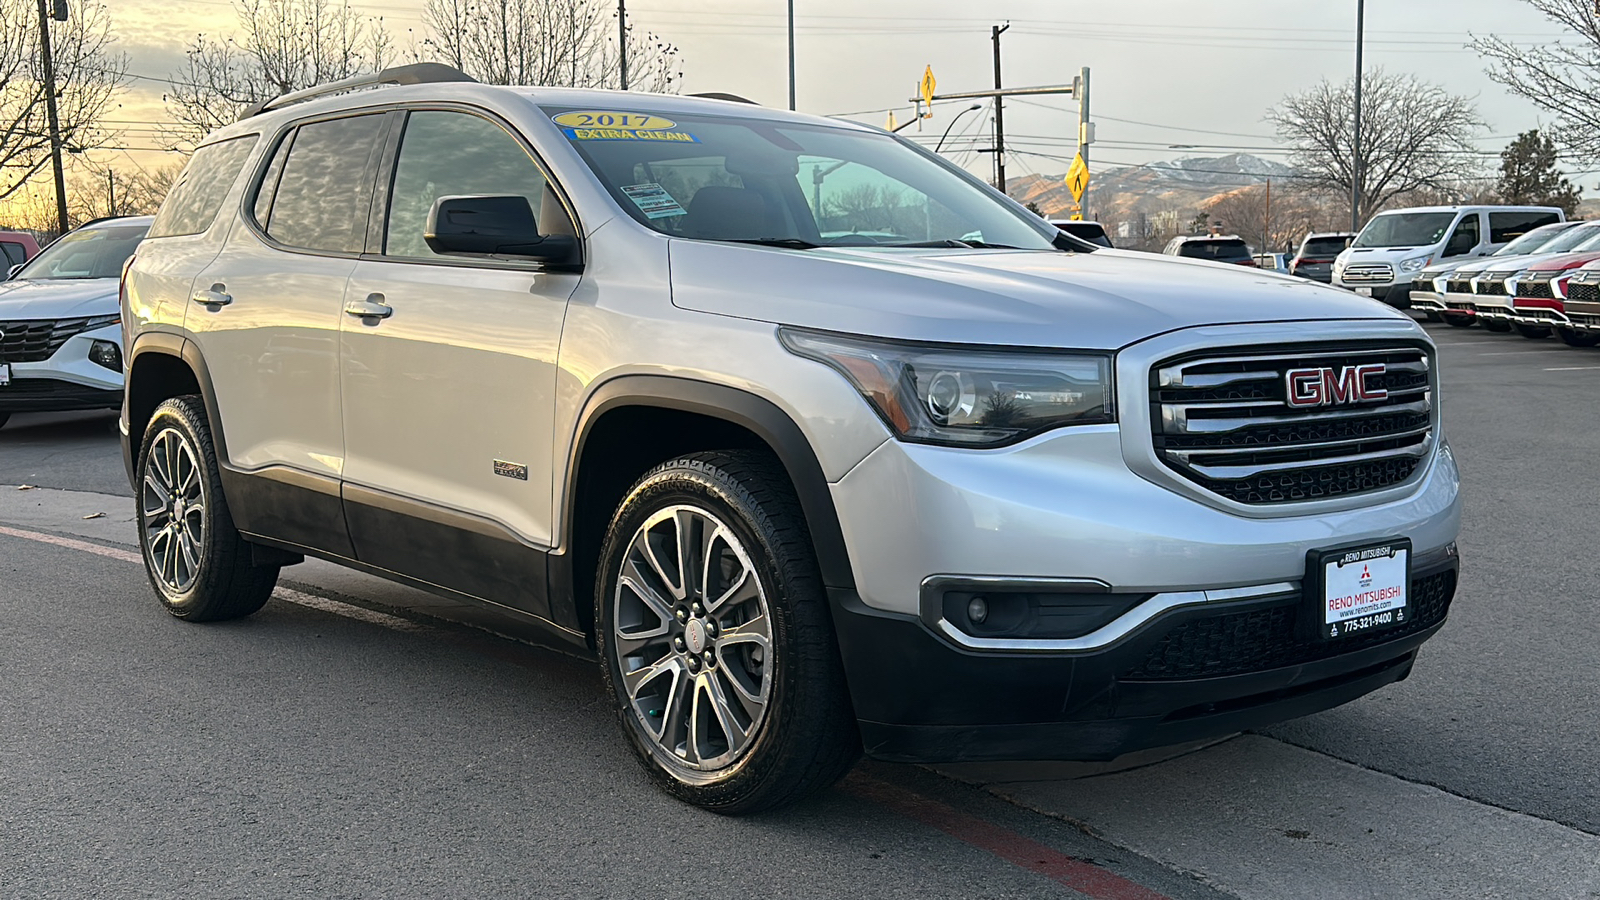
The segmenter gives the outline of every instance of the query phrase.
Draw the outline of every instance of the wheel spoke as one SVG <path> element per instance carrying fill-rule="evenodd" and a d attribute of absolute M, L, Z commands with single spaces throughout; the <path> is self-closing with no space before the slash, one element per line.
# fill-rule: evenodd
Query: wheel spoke
<path fill-rule="evenodd" d="M 166 496 L 170 497 L 173 484 L 169 464 L 168 450 L 170 442 L 168 435 L 164 433 L 158 437 L 149 454 L 149 468 Z"/>
<path fill-rule="evenodd" d="M 682 666 L 677 657 L 669 655 L 656 662 L 627 673 L 623 675 L 623 681 L 630 700 L 637 701 L 641 690 L 650 683 L 668 674 L 676 676 L 681 674 Z"/>
<path fill-rule="evenodd" d="M 758 580 L 747 564 L 741 559 L 741 571 L 730 586 L 714 599 L 708 598 L 707 605 L 708 610 L 715 612 L 722 610 L 726 605 L 731 604 L 736 607 L 758 597 L 760 590 Z"/>
<path fill-rule="evenodd" d="M 162 574 L 164 579 L 170 586 L 177 587 L 180 583 L 177 576 L 178 556 L 177 542 L 174 533 L 168 530 L 163 546 Z"/>
<path fill-rule="evenodd" d="M 748 740 L 749 726 L 743 725 L 736 720 L 730 699 L 722 686 L 721 681 L 714 673 L 708 673 L 704 681 L 715 716 L 727 740 L 729 753 L 737 753 Z"/>
<path fill-rule="evenodd" d="M 755 617 L 744 623 L 723 629 L 718 639 L 719 645 L 728 646 L 742 644 L 754 644 L 760 647 L 764 653 L 770 650 L 770 630 L 767 617 L 763 614 Z"/>
<path fill-rule="evenodd" d="M 651 574 L 641 569 L 636 558 L 631 554 L 624 564 L 618 587 L 627 586 L 650 611 L 665 623 L 673 618 L 671 602 L 660 594 L 652 580 Z"/>
<path fill-rule="evenodd" d="M 187 573 L 191 575 L 199 569 L 199 558 L 197 550 L 197 542 L 192 539 L 186 531 L 180 537 L 178 544 L 182 553 L 183 560 L 187 568 Z"/>
<path fill-rule="evenodd" d="M 694 593 L 703 586 L 694 583 L 705 555 L 704 549 L 696 535 L 697 527 L 703 524 L 694 511 L 687 508 L 680 508 L 674 512 L 674 525 L 679 571 L 679 584 L 683 587 L 685 597 Z"/>
<path fill-rule="evenodd" d="M 666 706 L 663 711 L 661 728 L 655 734 L 665 747 L 671 749 L 676 746 L 678 734 L 688 735 L 689 693 L 692 689 L 693 680 L 680 667 L 676 672 L 669 690 Z"/>
<path fill-rule="evenodd" d="M 148 471 L 143 482 L 145 497 L 144 511 L 148 515 L 165 509 L 155 509 L 154 507 L 166 507 L 171 501 L 171 493 Z M 155 501 L 152 507 L 151 500 Z"/>
<path fill-rule="evenodd" d="M 199 489 L 198 466 L 187 444 L 180 444 L 177 492 L 184 497 L 196 496 L 200 493 Z"/>
<path fill-rule="evenodd" d="M 686 594 L 681 577 L 676 579 L 670 575 L 660 559 L 651 540 L 650 529 L 648 525 L 635 538 L 632 553 L 643 557 L 675 600 L 683 600 Z"/>

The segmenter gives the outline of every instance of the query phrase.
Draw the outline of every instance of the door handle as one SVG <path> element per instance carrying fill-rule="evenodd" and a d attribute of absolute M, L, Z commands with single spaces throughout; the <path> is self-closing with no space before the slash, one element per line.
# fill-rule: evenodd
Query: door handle
<path fill-rule="evenodd" d="M 385 298 L 382 293 L 372 293 L 363 301 L 350 300 L 346 302 L 344 309 L 346 314 L 363 319 L 381 319 L 389 317 L 393 313 L 393 308 L 384 303 Z"/>
<path fill-rule="evenodd" d="M 230 294 L 225 292 L 225 286 L 220 283 L 215 283 L 209 289 L 196 292 L 193 296 L 194 301 L 204 305 L 211 311 L 216 312 L 223 306 L 231 304 L 233 300 Z"/>

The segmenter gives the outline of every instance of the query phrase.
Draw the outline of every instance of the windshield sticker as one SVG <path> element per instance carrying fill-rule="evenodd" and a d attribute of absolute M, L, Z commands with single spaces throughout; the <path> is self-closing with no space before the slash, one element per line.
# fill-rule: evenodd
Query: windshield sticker
<path fill-rule="evenodd" d="M 670 130 L 676 127 L 675 122 L 660 116 L 634 112 L 573 111 L 554 116 L 552 121 L 565 128 L 585 129 L 594 128 L 617 128 L 652 131 Z"/>
<path fill-rule="evenodd" d="M 630 140 L 679 142 L 699 142 L 698 138 L 686 132 L 623 128 L 564 128 L 563 132 L 572 141 L 597 141 Z"/>
<path fill-rule="evenodd" d="M 649 220 L 685 215 L 687 211 L 658 183 L 645 183 L 634 185 L 622 186 L 620 190 L 635 203 Z"/>

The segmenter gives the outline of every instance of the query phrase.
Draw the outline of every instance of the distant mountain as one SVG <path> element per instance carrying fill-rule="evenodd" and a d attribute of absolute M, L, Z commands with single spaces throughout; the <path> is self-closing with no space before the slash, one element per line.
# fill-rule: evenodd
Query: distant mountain
<path fill-rule="evenodd" d="M 1135 214 L 1150 216 L 1197 211 L 1214 197 L 1273 178 L 1280 178 L 1294 174 L 1294 170 L 1284 164 L 1243 153 L 1217 157 L 1193 157 L 1129 167 L 1114 168 L 1093 174 L 1090 187 L 1090 215 L 1096 218 L 1127 221 Z M 1047 215 L 1067 214 L 1073 202 L 1063 182 L 1064 175 L 1032 175 L 1014 179 L 1008 184 L 1009 194 L 1021 202 L 1036 204 Z"/>

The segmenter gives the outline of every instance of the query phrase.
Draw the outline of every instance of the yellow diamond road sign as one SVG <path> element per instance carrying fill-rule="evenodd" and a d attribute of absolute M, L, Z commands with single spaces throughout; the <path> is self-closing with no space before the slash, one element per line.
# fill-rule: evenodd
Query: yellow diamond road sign
<path fill-rule="evenodd" d="M 1065 183 L 1076 202 L 1081 203 L 1090 181 L 1090 170 L 1080 153 L 1075 158 L 1064 179 Z"/>
<path fill-rule="evenodd" d="M 922 98 L 925 104 L 931 107 L 937 83 L 930 64 L 926 69 L 919 86 L 919 90 Z"/>

